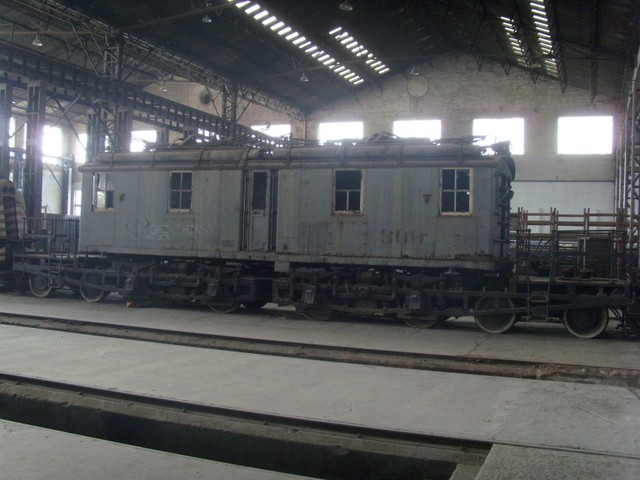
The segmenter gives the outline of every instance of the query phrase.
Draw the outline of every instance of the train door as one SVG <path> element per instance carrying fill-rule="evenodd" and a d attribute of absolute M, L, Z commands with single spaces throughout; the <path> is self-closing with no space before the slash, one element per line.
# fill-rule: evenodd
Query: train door
<path fill-rule="evenodd" d="M 277 221 L 277 204 L 278 170 L 268 171 L 250 171 L 245 173 L 244 198 L 243 244 L 244 250 L 266 252 L 275 250 L 276 229 Z"/>

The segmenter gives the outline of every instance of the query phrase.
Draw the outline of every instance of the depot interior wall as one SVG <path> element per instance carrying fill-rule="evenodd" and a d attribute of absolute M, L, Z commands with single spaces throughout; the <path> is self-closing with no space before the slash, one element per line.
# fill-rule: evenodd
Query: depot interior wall
<path fill-rule="evenodd" d="M 589 91 L 571 87 L 562 92 L 559 81 L 542 77 L 534 84 L 530 74 L 513 67 L 508 76 L 500 63 L 486 63 L 480 70 L 474 59 L 468 56 L 443 56 L 416 67 L 428 82 L 428 91 L 423 96 L 411 96 L 411 76 L 397 75 L 354 97 L 314 112 L 309 117 L 308 132 L 317 132 L 318 123 L 336 121 L 364 121 L 364 136 L 383 131 L 393 131 L 393 121 L 418 118 L 442 120 L 442 137 L 463 137 L 472 134 L 473 118 L 503 118 L 520 117 L 525 119 L 525 154 L 514 156 L 517 170 L 515 186 L 514 208 L 523 207 L 530 210 L 547 209 L 550 202 L 561 211 L 581 211 L 585 206 L 602 211 L 614 211 L 614 155 L 557 155 L 557 120 L 559 116 L 592 115 L 616 115 L 615 103 L 610 99 L 597 96 L 593 102 Z"/>
<path fill-rule="evenodd" d="M 462 55 L 446 55 L 416 66 L 422 77 L 428 81 L 428 89 L 424 95 L 417 95 L 410 85 L 413 77 L 399 74 L 382 81 L 377 85 L 308 114 L 306 122 L 241 100 L 237 109 L 238 121 L 245 125 L 290 123 L 295 138 L 316 138 L 320 122 L 345 121 L 363 121 L 365 136 L 392 130 L 394 120 L 419 119 L 441 119 L 443 137 L 461 137 L 472 135 L 473 118 L 503 118 L 520 117 L 525 119 L 525 154 L 514 156 L 517 170 L 513 208 L 522 207 L 531 211 L 546 210 L 551 206 L 562 211 L 574 213 L 586 207 L 602 212 L 614 210 L 614 155 L 558 155 L 557 150 L 557 120 L 559 116 L 590 115 L 616 115 L 616 104 L 612 99 L 597 96 L 592 101 L 590 91 L 568 86 L 563 93 L 559 81 L 541 76 L 534 84 L 530 74 L 514 67 L 507 75 L 501 63 L 488 62 L 480 68 L 473 57 Z M 166 81 L 166 91 L 160 91 L 161 84 L 148 86 L 152 92 L 219 116 L 223 116 L 223 96 L 221 92 L 178 79 Z M 170 132 L 170 142 L 180 137 L 178 132 Z M 312 89 L 312 77 L 309 84 Z"/>

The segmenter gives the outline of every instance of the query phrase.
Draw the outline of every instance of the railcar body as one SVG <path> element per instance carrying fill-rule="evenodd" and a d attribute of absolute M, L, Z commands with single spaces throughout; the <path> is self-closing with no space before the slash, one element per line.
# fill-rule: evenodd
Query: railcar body
<path fill-rule="evenodd" d="M 13 254 L 16 246 L 18 246 L 24 230 L 24 219 L 25 215 L 24 204 L 21 194 L 17 191 L 13 182 L 7 179 L 0 179 L 0 286 L 12 283 L 13 276 L 12 271 L 12 264 Z"/>
<path fill-rule="evenodd" d="M 578 336 L 595 337 L 605 329 L 610 308 L 620 308 L 629 301 L 624 278 L 568 278 L 555 260 L 544 281 L 534 270 L 522 266 L 532 264 L 531 243 L 518 236 L 516 256 L 510 254 L 509 210 L 515 165 L 503 144 L 489 149 L 461 140 L 447 143 L 422 141 L 350 142 L 337 146 L 293 146 L 273 149 L 217 147 L 201 145 L 139 153 L 103 153 L 84 167 L 80 244 L 81 256 L 59 263 L 21 255 L 15 268 L 29 277 L 31 289 L 38 296 L 47 296 L 54 287 L 67 286 L 78 290 L 87 301 L 99 301 L 112 290 L 139 304 L 154 298 L 203 303 L 218 311 L 231 311 L 241 305 L 252 309 L 270 301 L 293 306 L 320 319 L 336 312 L 397 317 L 414 326 L 434 326 L 452 316 L 474 315 L 479 326 L 489 332 L 504 332 L 520 319 L 565 318 L 570 332 Z M 612 249 L 622 249 L 618 240 L 606 244 Z"/>
<path fill-rule="evenodd" d="M 198 150 L 101 155 L 96 163 L 84 168 L 81 250 L 103 253 L 274 262 L 279 270 L 287 272 L 291 264 L 318 265 L 355 265 L 369 267 L 464 268 L 494 271 L 504 266 L 508 253 L 508 227 L 510 181 L 514 173 L 513 161 L 507 156 L 483 157 L 481 147 L 388 144 L 368 146 L 316 147 L 272 151 L 256 150 Z"/>

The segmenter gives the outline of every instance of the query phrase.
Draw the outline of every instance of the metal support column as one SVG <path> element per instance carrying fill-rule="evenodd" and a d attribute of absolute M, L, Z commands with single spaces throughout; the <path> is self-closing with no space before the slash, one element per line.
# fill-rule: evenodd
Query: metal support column
<path fill-rule="evenodd" d="M 11 82 L 0 83 L 0 179 L 9 179 L 11 171 L 10 150 L 10 125 L 12 114 L 13 86 Z"/>
<path fill-rule="evenodd" d="M 640 269 L 640 49 L 636 57 L 635 67 L 630 76 L 628 99 L 623 119 L 623 124 L 616 156 L 616 183 L 615 190 L 617 207 L 629 215 L 629 241 L 631 249 L 636 255 L 636 264 Z"/>
<path fill-rule="evenodd" d="M 42 160 L 42 143 L 45 115 L 46 93 L 46 87 L 40 82 L 33 82 L 28 85 L 27 122 L 27 137 L 25 167 L 24 178 L 24 190 L 25 204 L 27 217 L 37 218 L 41 216 L 42 196 L 43 165 Z"/>
<path fill-rule="evenodd" d="M 228 138 L 234 138 L 238 132 L 236 128 L 237 117 L 238 91 L 237 84 L 230 84 L 223 90 L 223 113 L 224 119 L 228 121 L 227 126 L 229 130 L 227 133 Z"/>
<path fill-rule="evenodd" d="M 133 117 L 131 112 L 128 108 L 120 107 L 116 107 L 114 131 L 114 143 L 113 147 L 114 151 L 128 152 L 130 149 L 132 134 Z"/>

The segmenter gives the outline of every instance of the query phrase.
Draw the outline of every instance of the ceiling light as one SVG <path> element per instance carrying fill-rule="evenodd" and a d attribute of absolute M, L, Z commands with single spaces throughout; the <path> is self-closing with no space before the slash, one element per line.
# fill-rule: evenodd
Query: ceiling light
<path fill-rule="evenodd" d="M 169 91 L 168 90 L 166 85 L 166 81 L 163 79 L 161 84 L 160 91 L 165 92 Z"/>
<path fill-rule="evenodd" d="M 414 64 L 409 72 L 409 75 L 412 76 L 419 76 L 420 74 L 420 73 L 416 68 Z"/>
<path fill-rule="evenodd" d="M 207 15 L 209 14 L 205 14 L 205 15 L 202 19 L 202 23 L 211 23 L 212 21 L 212 19 Z"/>
<path fill-rule="evenodd" d="M 35 37 L 32 43 L 32 45 L 38 47 L 42 47 L 43 45 L 43 43 L 40 38 L 38 32 L 36 32 Z"/>
<path fill-rule="evenodd" d="M 339 4 L 339 9 L 343 11 L 352 11 L 353 9 L 353 7 L 351 3 L 347 0 L 346 0 Z"/>
<path fill-rule="evenodd" d="M 309 78 L 307 77 L 305 72 L 303 72 L 299 80 L 301 82 L 305 83 L 309 82 Z"/>

